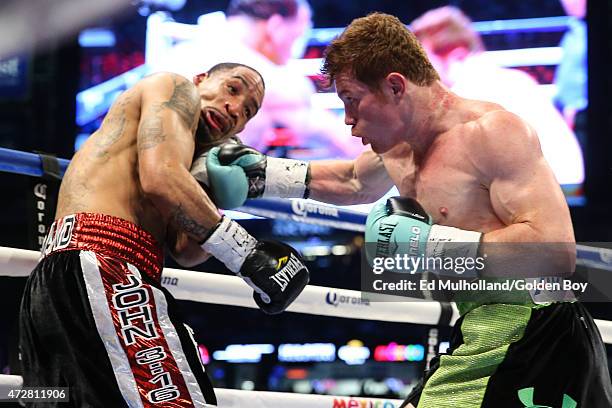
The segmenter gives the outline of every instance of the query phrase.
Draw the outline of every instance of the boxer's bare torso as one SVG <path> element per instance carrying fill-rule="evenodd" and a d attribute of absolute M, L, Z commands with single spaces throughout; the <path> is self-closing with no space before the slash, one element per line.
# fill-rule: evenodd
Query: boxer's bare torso
<path fill-rule="evenodd" d="M 405 119 L 404 131 L 394 136 L 381 126 L 387 126 L 393 132 L 395 116 L 385 122 L 385 107 L 377 107 L 376 96 L 364 86 L 353 81 L 347 87 L 339 80 L 339 89 L 350 88 L 350 95 L 359 101 L 347 106 L 356 136 L 371 144 L 374 151 L 383 150 L 378 153 L 367 151 L 352 162 L 326 161 L 312 164 L 311 198 L 336 204 L 354 204 L 376 201 L 395 184 L 402 196 L 414 197 L 432 217 L 434 223 L 485 233 L 484 242 L 573 242 L 573 233 L 568 208 L 560 188 L 541 151 L 537 135 L 525 121 L 495 104 L 461 98 L 437 85 L 430 90 L 418 87 L 419 94 L 410 103 L 420 106 Z M 419 155 L 414 154 L 415 146 L 422 149 Z"/>
<path fill-rule="evenodd" d="M 264 85 L 260 75 L 251 68 L 237 64 L 224 63 L 209 72 L 196 75 L 191 81 L 179 75 L 168 73 L 159 73 L 144 78 L 117 98 L 100 127 L 74 156 L 63 180 L 60 190 L 56 218 L 79 212 L 101 213 L 130 221 L 152 234 L 160 244 L 166 242 L 176 260 L 180 255 L 182 264 L 195 264 L 201 260 L 202 252 L 198 244 L 221 218 L 216 206 L 189 172 L 194 156 L 240 132 L 258 110 L 264 95 Z"/>
<path fill-rule="evenodd" d="M 405 147 L 399 146 L 381 156 L 390 177 L 398 187 L 401 194 L 416 198 L 433 218 L 434 223 L 487 233 L 498 230 L 513 224 L 522 224 L 537 230 L 542 225 L 552 232 L 547 237 L 552 242 L 571 242 L 573 238 L 570 217 L 564 197 L 550 168 L 542 155 L 537 136 L 531 127 L 515 115 L 508 112 L 495 104 L 458 98 L 455 107 L 457 118 L 446 131 L 437 135 L 418 165 L 411 160 L 407 169 Z M 522 241 L 520 234 L 510 238 L 514 241 Z M 484 240 L 496 241 L 494 234 Z M 525 240 L 533 239 L 526 235 Z"/>
<path fill-rule="evenodd" d="M 94 133 L 74 156 L 64 177 L 60 190 L 56 218 L 79 212 L 90 212 L 111 215 L 128 220 L 150 232 L 161 242 L 165 232 L 167 221 L 142 191 L 138 169 L 138 157 L 137 136 L 141 110 L 141 97 L 142 87 L 137 85 L 120 95 L 109 111 L 99 130 Z"/>
<path fill-rule="evenodd" d="M 453 226 L 464 229 L 487 232 L 501 228 L 506 225 L 495 212 L 492 206 L 489 187 L 490 180 L 483 173 L 483 163 L 476 163 L 471 146 L 481 143 L 477 140 L 488 136 L 482 134 L 480 123 L 488 113 L 499 111 L 500 107 L 493 104 L 473 101 L 465 102 L 465 122 L 457 124 L 438 136 L 419 165 L 414 164 L 410 147 L 406 144 L 399 145 L 381 156 L 386 170 L 402 196 L 414 197 L 432 217 L 434 223 Z"/>

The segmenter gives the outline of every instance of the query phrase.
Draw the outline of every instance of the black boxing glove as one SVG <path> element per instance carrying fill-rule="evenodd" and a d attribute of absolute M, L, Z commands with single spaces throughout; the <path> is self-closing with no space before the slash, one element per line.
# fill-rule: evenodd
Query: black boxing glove
<path fill-rule="evenodd" d="M 269 314 L 276 314 L 285 310 L 302 291 L 309 281 L 309 271 L 303 263 L 299 254 L 292 247 L 280 242 L 263 240 L 258 242 L 254 250 L 246 257 L 239 274 L 254 288 L 258 288 L 264 293 L 254 294 L 254 300 L 263 311 Z"/>
<path fill-rule="evenodd" d="M 282 312 L 297 298 L 309 281 L 309 272 L 297 251 L 288 245 L 275 241 L 259 241 L 253 237 L 240 225 L 224 216 L 201 246 L 206 251 L 221 261 L 233 272 L 244 279 L 246 283 L 254 289 L 253 298 L 262 311 L 268 314 L 277 314 Z"/>

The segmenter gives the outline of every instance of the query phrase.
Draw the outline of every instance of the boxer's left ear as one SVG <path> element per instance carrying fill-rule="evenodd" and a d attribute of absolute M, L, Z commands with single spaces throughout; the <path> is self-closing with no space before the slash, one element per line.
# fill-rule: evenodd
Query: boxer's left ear
<path fill-rule="evenodd" d="M 192 80 L 193 80 L 193 83 L 197 86 L 204 80 L 209 77 L 208 73 L 204 72 L 206 73 L 201 73 L 194 76 Z"/>
<path fill-rule="evenodd" d="M 401 73 L 392 72 L 387 75 L 385 79 L 387 85 L 391 92 L 393 97 L 402 97 L 406 90 L 406 79 Z"/>

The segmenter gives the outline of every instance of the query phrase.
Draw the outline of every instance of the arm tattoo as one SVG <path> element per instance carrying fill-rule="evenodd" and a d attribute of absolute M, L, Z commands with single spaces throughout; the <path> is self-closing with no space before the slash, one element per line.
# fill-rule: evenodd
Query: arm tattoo
<path fill-rule="evenodd" d="M 181 203 L 175 209 L 172 214 L 172 219 L 178 228 L 195 237 L 199 240 L 204 239 L 207 235 L 209 229 L 204 226 L 199 224 L 194 220 L 187 215 L 183 209 Z"/>
<path fill-rule="evenodd" d="M 161 106 L 157 105 L 152 107 L 150 112 L 146 114 L 146 116 L 141 119 L 140 128 L 138 132 L 138 150 L 141 151 L 155 147 L 161 143 L 166 139 L 166 134 L 164 133 L 162 120 L 159 114 L 161 110 Z"/>
<path fill-rule="evenodd" d="M 174 87 L 172 95 L 169 100 L 163 103 L 162 106 L 173 110 L 178 114 L 185 126 L 189 129 L 193 129 L 199 116 L 197 113 L 199 112 L 200 104 L 200 98 L 192 82 L 184 80 L 178 84 L 176 76 L 173 76 Z"/>
<path fill-rule="evenodd" d="M 163 128 L 163 121 L 161 115 L 162 109 L 169 108 L 178 114 L 181 121 L 189 129 L 193 131 L 199 117 L 200 99 L 193 84 L 185 80 L 177 84 L 177 76 L 173 74 L 173 92 L 169 100 L 152 106 L 149 112 L 141 118 L 138 136 L 138 150 L 141 151 L 155 147 L 166 140 L 167 136 Z"/>

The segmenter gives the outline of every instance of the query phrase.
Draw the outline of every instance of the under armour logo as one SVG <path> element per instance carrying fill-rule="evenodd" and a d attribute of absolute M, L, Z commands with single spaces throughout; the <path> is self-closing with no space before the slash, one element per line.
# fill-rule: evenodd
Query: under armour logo
<path fill-rule="evenodd" d="M 554 408 L 549 406 L 541 405 L 534 404 L 534 387 L 528 387 L 530 388 L 525 388 L 518 391 L 518 395 L 519 399 L 524 406 L 524 408 Z M 577 408 L 578 404 L 568 395 L 564 394 L 561 408 Z"/>

